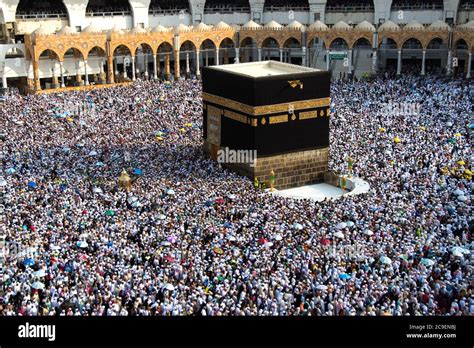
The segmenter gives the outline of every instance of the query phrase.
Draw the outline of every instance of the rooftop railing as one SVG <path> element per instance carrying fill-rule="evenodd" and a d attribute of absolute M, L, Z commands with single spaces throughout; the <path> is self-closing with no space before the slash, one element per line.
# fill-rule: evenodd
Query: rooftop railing
<path fill-rule="evenodd" d="M 224 6 L 221 6 L 217 7 L 213 7 L 205 8 L 204 11 L 205 14 L 217 13 L 221 13 L 225 14 L 225 13 L 229 14 L 234 13 L 246 13 L 250 12 L 250 7 L 235 7 L 231 6 L 231 7 Z"/>
<path fill-rule="evenodd" d="M 86 12 L 86 16 L 91 17 L 97 17 L 116 16 L 129 16 L 131 15 L 131 11 L 127 10 L 128 11 L 92 11 Z"/>
<path fill-rule="evenodd" d="M 36 13 L 32 14 L 18 13 L 16 15 L 16 19 L 18 20 L 45 19 L 67 19 L 68 17 L 66 13 Z"/>

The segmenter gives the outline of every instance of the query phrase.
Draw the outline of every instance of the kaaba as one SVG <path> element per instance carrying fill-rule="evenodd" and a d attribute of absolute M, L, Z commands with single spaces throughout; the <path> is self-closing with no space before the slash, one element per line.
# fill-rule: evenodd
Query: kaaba
<path fill-rule="evenodd" d="M 248 63 L 206 67 L 202 70 L 203 102 L 203 127 L 204 151 L 211 157 L 226 167 L 251 178 L 257 178 L 261 182 L 269 183 L 272 170 L 274 174 L 274 188 L 281 189 L 295 187 L 322 182 L 328 165 L 330 98 L 330 72 L 274 61 Z M 247 158 L 238 154 L 250 154 Z"/>

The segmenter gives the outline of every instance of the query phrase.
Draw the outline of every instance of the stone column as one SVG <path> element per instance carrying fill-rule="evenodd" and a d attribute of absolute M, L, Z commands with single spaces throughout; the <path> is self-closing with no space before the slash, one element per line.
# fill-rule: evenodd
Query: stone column
<path fill-rule="evenodd" d="M 157 61 L 157 57 L 155 53 L 153 56 L 153 78 L 156 79 L 158 78 L 158 72 Z"/>
<path fill-rule="evenodd" d="M 76 82 L 80 85 L 82 81 L 82 75 L 80 71 L 81 71 L 80 62 L 82 62 L 78 59 L 77 58 L 75 62 L 76 64 Z"/>
<path fill-rule="evenodd" d="M 56 61 L 54 60 L 53 62 L 51 72 L 52 70 L 52 83 L 54 87 L 52 88 L 58 88 L 59 83 L 58 78 L 56 75 Z"/>
<path fill-rule="evenodd" d="M 330 50 L 326 50 L 326 70 L 329 71 L 330 69 Z"/>
<path fill-rule="evenodd" d="M 377 71 L 377 53 L 378 53 L 377 49 L 374 49 L 373 52 L 372 66 L 372 70 L 375 74 Z"/>
<path fill-rule="evenodd" d="M 353 52 L 351 48 L 348 52 L 348 74 L 351 74 L 352 72 L 352 52 Z"/>
<path fill-rule="evenodd" d="M 111 84 L 115 82 L 114 71 L 114 61 L 113 56 L 107 56 L 107 83 Z"/>
<path fill-rule="evenodd" d="M 189 52 L 186 52 L 186 72 L 187 76 L 190 76 L 190 67 Z"/>
<path fill-rule="evenodd" d="M 235 48 L 235 56 L 236 58 L 235 63 L 238 63 L 236 64 L 240 63 L 240 50 L 239 48 Z"/>
<path fill-rule="evenodd" d="M 165 65 L 165 76 L 166 80 L 169 80 L 171 75 L 170 64 L 170 55 L 167 53 L 165 53 L 164 63 Z"/>
<path fill-rule="evenodd" d="M 144 61 L 144 68 L 145 70 L 143 75 L 145 80 L 147 80 L 149 76 L 148 67 L 148 55 L 145 51 L 144 53 L 143 59 Z"/>
<path fill-rule="evenodd" d="M 422 60 L 421 75 L 425 75 L 425 65 L 426 55 L 426 51 L 427 50 L 423 49 L 422 54 Z"/>
<path fill-rule="evenodd" d="M 469 52 L 468 55 L 468 65 L 466 78 L 471 78 L 472 59 L 472 52 Z"/>
<path fill-rule="evenodd" d="M 4 71 L 2 77 L 2 86 L 4 89 L 8 88 L 7 82 L 7 78 L 5 74 L 5 69 L 2 71 Z"/>
<path fill-rule="evenodd" d="M 64 88 L 65 86 L 64 70 L 64 66 L 63 61 L 61 61 L 59 62 L 60 68 L 61 84 L 61 88 Z"/>
<path fill-rule="evenodd" d="M 41 90 L 41 87 L 39 75 L 39 63 L 37 60 L 33 60 L 33 67 L 34 83 L 34 87 L 35 91 L 37 91 Z"/>
<path fill-rule="evenodd" d="M 452 70 L 452 51 L 450 50 L 448 50 L 447 67 L 446 66 L 447 74 L 448 75 L 450 75 Z"/>
<path fill-rule="evenodd" d="M 259 62 L 262 61 L 262 48 L 258 48 L 258 60 Z"/>
<path fill-rule="evenodd" d="M 283 62 L 283 55 L 284 51 L 283 53 L 283 48 L 281 48 L 279 49 L 280 57 L 280 62 Z"/>
<path fill-rule="evenodd" d="M 220 49 L 216 48 L 215 53 L 215 65 L 220 65 L 219 58 L 219 50 Z"/>
<path fill-rule="evenodd" d="M 304 45 L 302 48 L 302 66 L 307 66 L 306 55 L 306 48 Z"/>
<path fill-rule="evenodd" d="M 209 54 L 207 49 L 206 48 L 205 62 L 205 66 L 209 66 Z"/>
<path fill-rule="evenodd" d="M 175 70 L 175 79 L 179 80 L 180 78 L 180 52 L 179 50 L 175 50 L 174 53 L 175 62 L 174 66 Z"/>
<path fill-rule="evenodd" d="M 87 59 L 84 59 L 83 62 L 84 66 L 85 78 L 85 85 L 89 85 L 89 80 L 87 68 Z"/>
<path fill-rule="evenodd" d="M 201 75 L 200 70 L 200 52 L 198 48 L 196 51 L 196 75 L 199 77 Z"/>
<path fill-rule="evenodd" d="M 402 51 L 400 48 L 398 51 L 397 71 L 397 75 L 400 75 L 401 74 L 402 66 Z"/>
<path fill-rule="evenodd" d="M 136 79 L 135 62 L 135 56 L 133 55 L 131 56 L 132 68 L 132 81 L 135 81 Z"/>

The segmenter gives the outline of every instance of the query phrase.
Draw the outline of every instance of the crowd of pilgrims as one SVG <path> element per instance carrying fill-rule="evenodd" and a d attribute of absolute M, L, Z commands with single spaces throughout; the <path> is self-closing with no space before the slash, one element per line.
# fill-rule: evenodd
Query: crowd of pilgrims
<path fill-rule="evenodd" d="M 252 181 L 232 173 L 203 155 L 201 83 L 193 79 L 165 83 L 161 81 L 137 81 L 129 86 L 74 92 L 8 97 L 0 109 L 0 232 L 5 238 L 0 297 L 0 315 L 13 316 L 61 315 L 76 316 L 289 315 L 335 316 L 474 315 L 471 194 L 472 186 L 471 118 L 472 108 L 469 84 L 466 80 L 408 74 L 399 78 L 383 75 L 368 81 L 334 81 L 331 88 L 330 157 L 329 167 L 332 172 L 346 173 L 349 155 L 353 160 L 353 175 L 369 182 L 370 192 L 321 202 L 281 197 L 255 187 Z M 130 193 L 118 187 L 117 179 L 125 168 L 133 181 Z"/>

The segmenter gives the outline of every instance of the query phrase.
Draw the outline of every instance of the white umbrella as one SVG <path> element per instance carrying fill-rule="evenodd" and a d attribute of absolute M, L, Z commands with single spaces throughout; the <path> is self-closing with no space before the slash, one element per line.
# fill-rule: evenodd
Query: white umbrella
<path fill-rule="evenodd" d="M 232 194 L 228 195 L 228 198 L 232 200 L 233 200 L 237 197 L 236 196 L 235 194 Z"/>
<path fill-rule="evenodd" d="M 7 181 L 2 177 L 0 177 L 0 186 L 5 186 L 7 185 Z"/>
<path fill-rule="evenodd" d="M 327 288 L 327 286 L 320 284 L 321 285 L 317 285 L 316 288 L 316 289 L 321 290 L 326 290 Z"/>
<path fill-rule="evenodd" d="M 467 200 L 467 197 L 463 195 L 460 195 L 456 198 L 460 201 L 463 202 Z"/>
<path fill-rule="evenodd" d="M 33 276 L 38 277 L 44 277 L 46 275 L 46 271 L 43 269 L 40 270 L 33 273 Z"/>
<path fill-rule="evenodd" d="M 275 240 L 278 241 L 282 240 L 284 238 L 279 234 L 278 233 L 275 237 Z"/>
<path fill-rule="evenodd" d="M 167 192 L 168 195 L 175 195 L 175 191 L 173 189 L 169 189 Z"/>
<path fill-rule="evenodd" d="M 50 247 L 51 250 L 56 250 L 56 251 L 61 249 L 61 247 L 56 245 L 51 244 Z"/>
<path fill-rule="evenodd" d="M 346 223 L 347 227 L 352 227 L 356 224 L 355 223 L 351 221 L 347 221 Z"/>
<path fill-rule="evenodd" d="M 164 287 L 166 290 L 173 291 L 175 288 L 173 285 L 168 283 L 168 285 L 167 283 Z"/>
<path fill-rule="evenodd" d="M 39 282 L 35 282 L 30 286 L 34 289 L 44 289 L 45 285 L 43 283 Z"/>
<path fill-rule="evenodd" d="M 268 242 L 262 245 L 264 246 L 262 247 L 269 248 L 272 246 L 273 246 L 273 242 Z"/>
<path fill-rule="evenodd" d="M 303 229 L 303 225 L 299 224 L 300 223 L 295 223 L 293 226 L 294 228 L 298 230 L 302 230 Z"/>
<path fill-rule="evenodd" d="M 422 257 L 421 262 L 422 264 L 428 266 L 433 266 L 435 263 L 435 261 L 431 259 L 423 258 Z"/>
<path fill-rule="evenodd" d="M 80 248 L 86 248 L 88 247 L 88 243 L 85 241 L 78 241 L 76 245 Z"/>
<path fill-rule="evenodd" d="M 128 203 L 131 204 L 137 201 L 139 199 L 136 197 L 129 197 L 127 200 Z"/>
<path fill-rule="evenodd" d="M 231 241 L 236 241 L 236 237 L 232 235 L 229 235 L 228 240 Z"/>
<path fill-rule="evenodd" d="M 339 229 L 343 229 L 347 227 L 347 224 L 344 222 L 340 222 L 342 223 L 337 224 L 336 228 Z"/>
<path fill-rule="evenodd" d="M 89 152 L 89 156 L 97 156 L 98 153 L 95 151 L 93 150 Z"/>
<path fill-rule="evenodd" d="M 449 121 L 445 124 L 449 127 L 450 127 L 454 124 L 450 121 Z"/>
<path fill-rule="evenodd" d="M 363 233 L 369 236 L 373 235 L 373 231 L 369 230 L 367 230 Z"/>
<path fill-rule="evenodd" d="M 95 165 L 98 167 L 102 167 L 106 165 L 102 162 L 100 161 L 98 161 L 98 163 L 97 161 Z"/>
<path fill-rule="evenodd" d="M 93 192 L 96 193 L 103 193 L 103 190 L 101 188 L 97 187 L 95 187 L 94 189 L 93 187 Z"/>
<path fill-rule="evenodd" d="M 465 194 L 463 192 L 463 191 L 458 188 L 452 193 L 457 196 Z"/>
<path fill-rule="evenodd" d="M 141 207 L 142 205 L 140 202 L 136 201 L 132 203 L 132 207 L 137 208 L 137 207 Z"/>
<path fill-rule="evenodd" d="M 392 261 L 389 257 L 385 256 L 383 256 L 380 258 L 380 262 L 383 264 L 391 264 L 392 262 Z"/>
<path fill-rule="evenodd" d="M 453 253 L 457 252 L 463 254 L 468 254 L 471 252 L 467 249 L 462 247 L 456 246 L 451 249 L 452 254 Z"/>
<path fill-rule="evenodd" d="M 342 232 L 338 231 L 339 232 L 335 232 L 334 235 L 335 237 L 340 238 L 344 238 L 344 234 Z"/>
<path fill-rule="evenodd" d="M 158 217 L 158 219 L 162 220 L 166 219 L 166 216 L 164 214 L 160 214 Z"/>

